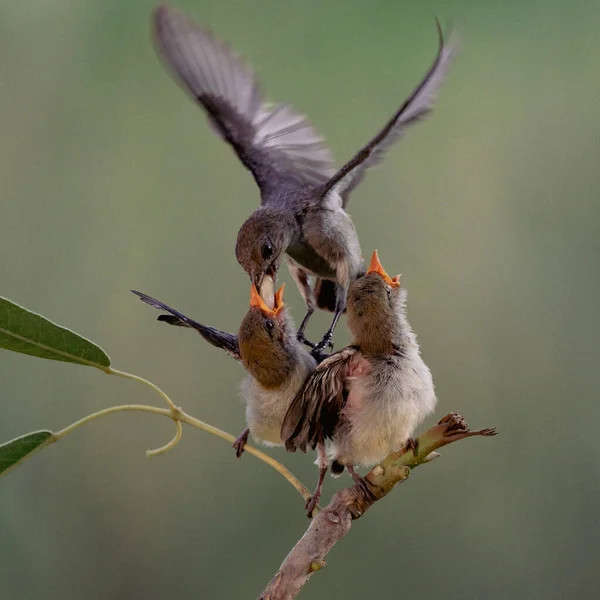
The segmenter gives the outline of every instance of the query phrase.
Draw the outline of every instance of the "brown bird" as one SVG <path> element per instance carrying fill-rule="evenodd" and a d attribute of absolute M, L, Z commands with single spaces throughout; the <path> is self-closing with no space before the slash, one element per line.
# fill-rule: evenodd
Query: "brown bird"
<path fill-rule="evenodd" d="M 238 458 L 242 453 L 250 432 L 257 441 L 269 446 L 279 446 L 284 445 L 280 436 L 282 422 L 291 402 L 308 376 L 314 369 L 317 363 L 296 338 L 296 331 L 288 309 L 283 304 L 283 284 L 275 296 L 273 309 L 268 307 L 258 293 L 256 286 L 252 283 L 249 309 L 242 322 L 237 336 L 200 324 L 165 304 L 143 293 L 132 291 L 146 303 L 171 313 L 159 316 L 159 320 L 175 325 L 193 328 L 212 345 L 222 348 L 243 364 L 248 374 L 241 386 L 241 394 L 245 405 L 247 427 L 238 437 L 234 445 Z"/>
<path fill-rule="evenodd" d="M 305 300 L 307 312 L 297 332 L 299 339 L 306 342 L 303 332 L 316 306 L 335 312 L 332 324 L 315 350 L 319 352 L 332 343 L 333 331 L 346 306 L 346 298 L 350 283 L 364 272 L 359 241 L 352 221 L 346 210 L 350 192 L 359 184 L 368 168 L 380 162 L 391 145 L 403 135 L 407 127 L 429 114 L 456 51 L 456 44 L 445 44 L 438 22 L 439 48 L 435 60 L 423 79 L 379 133 L 339 170 L 335 168 L 332 155 L 321 137 L 304 117 L 285 104 L 272 106 L 264 100 L 254 74 L 228 46 L 172 8 L 159 6 L 153 16 L 155 42 L 159 54 L 177 81 L 205 110 L 212 126 L 233 148 L 239 159 L 252 174 L 260 190 L 261 205 L 240 228 L 236 246 L 236 257 L 271 307 L 277 272 L 284 254 L 288 255 L 289 268 Z"/>
<path fill-rule="evenodd" d="M 318 449 L 319 480 L 316 490 L 306 506 L 310 516 L 321 494 L 324 477 L 331 460 L 333 475 L 340 475 L 345 466 L 357 482 L 363 482 L 353 467 L 375 465 L 392 452 L 407 445 L 415 447 L 411 436 L 419 423 L 435 409 L 436 401 L 431 373 L 421 358 L 416 338 L 406 318 L 406 292 L 400 288 L 399 276 L 390 279 L 374 251 L 368 272 L 351 284 L 348 297 L 348 324 L 353 336 L 352 344 L 324 360 L 308 379 L 292 403 L 284 420 L 281 435 L 288 451 Z"/>

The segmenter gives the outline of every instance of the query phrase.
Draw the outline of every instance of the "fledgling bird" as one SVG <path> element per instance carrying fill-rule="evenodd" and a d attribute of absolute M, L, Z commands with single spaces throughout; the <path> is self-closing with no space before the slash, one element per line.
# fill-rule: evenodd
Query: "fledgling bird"
<path fill-rule="evenodd" d="M 331 344 L 334 329 L 340 316 L 344 312 L 349 284 L 364 272 L 359 241 L 353 224 L 346 210 L 350 193 L 364 177 L 366 169 L 380 162 L 385 152 L 404 132 L 409 125 L 420 120 L 429 113 L 457 49 L 455 42 L 446 45 L 438 22 L 439 48 L 435 61 L 417 87 L 378 134 L 339 170 L 335 169 L 333 158 L 323 139 L 303 116 L 297 113 L 287 104 L 271 105 L 265 102 L 254 74 L 228 46 L 172 8 L 160 5 L 153 14 L 154 35 L 157 51 L 175 78 L 205 110 L 213 127 L 233 148 L 239 159 L 252 174 L 260 190 L 261 206 L 241 225 L 236 244 L 236 257 L 268 304 L 272 306 L 276 275 L 284 254 L 288 254 L 288 265 L 306 303 L 307 312 L 298 330 L 298 338 L 305 342 L 304 330 L 316 306 L 335 312 L 331 326 L 317 347 L 317 353 Z"/>
<path fill-rule="evenodd" d="M 348 297 L 348 324 L 353 336 L 352 344 L 324 360 L 309 378 L 290 406 L 283 423 L 281 435 L 288 451 L 318 449 L 319 481 L 314 494 L 307 504 L 309 517 L 320 497 L 324 478 L 330 459 L 333 474 L 340 474 L 345 466 L 357 482 L 363 481 L 353 467 L 375 465 L 390 453 L 405 446 L 414 448 L 413 432 L 417 426 L 435 408 L 436 400 L 431 374 L 421 357 L 416 338 L 406 317 L 406 292 L 400 288 L 399 276 L 390 279 L 374 251 L 368 272 L 351 284 Z"/>
<path fill-rule="evenodd" d="M 249 309 L 243 319 L 238 335 L 229 334 L 214 328 L 205 326 L 189 318 L 165 304 L 137 291 L 132 291 L 145 302 L 171 314 L 159 316 L 159 320 L 172 324 L 193 328 L 212 345 L 222 348 L 243 364 L 248 374 L 241 386 L 241 393 L 245 406 L 247 428 L 238 437 L 234 445 L 238 458 L 242 453 L 250 432 L 257 441 L 269 446 L 279 446 L 284 445 L 280 436 L 283 419 L 293 399 L 310 373 L 315 369 L 317 362 L 297 339 L 294 325 L 288 310 L 283 303 L 283 285 L 275 295 L 273 309 L 268 307 L 258 293 L 256 286 L 252 283 Z"/>

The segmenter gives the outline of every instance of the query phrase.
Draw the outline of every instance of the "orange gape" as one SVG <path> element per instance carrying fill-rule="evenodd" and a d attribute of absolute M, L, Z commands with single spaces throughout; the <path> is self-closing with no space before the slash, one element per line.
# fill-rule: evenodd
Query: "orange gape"
<path fill-rule="evenodd" d="M 252 283 L 250 293 L 250 307 L 256 307 L 269 316 L 276 316 L 284 306 L 283 299 L 283 295 L 285 283 L 281 285 L 275 296 L 273 309 L 270 309 L 266 304 L 260 295 L 254 283 Z"/>
<path fill-rule="evenodd" d="M 400 287 L 400 275 L 395 276 L 394 278 L 390 278 L 389 276 L 383 268 L 379 260 L 377 250 L 374 250 L 371 260 L 369 268 L 366 274 L 373 272 L 377 273 L 392 287 Z"/>

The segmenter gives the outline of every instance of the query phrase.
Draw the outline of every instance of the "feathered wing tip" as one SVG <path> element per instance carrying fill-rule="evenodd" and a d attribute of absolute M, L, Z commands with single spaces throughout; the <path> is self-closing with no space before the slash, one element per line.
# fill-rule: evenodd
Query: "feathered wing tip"
<path fill-rule="evenodd" d="M 152 14 L 153 36 L 158 53 L 177 81 L 204 107 L 217 131 L 233 146 L 242 162 L 251 170 L 261 187 L 269 184 L 268 177 L 273 171 L 280 176 L 300 182 L 321 185 L 335 173 L 333 157 L 323 140 L 305 117 L 297 113 L 288 104 L 270 105 L 264 101 L 254 72 L 235 51 L 214 36 L 211 31 L 198 25 L 173 8 L 161 4 Z"/>
<path fill-rule="evenodd" d="M 388 149 L 403 135 L 408 126 L 423 119 L 432 111 L 438 92 L 444 81 L 450 66 L 459 49 L 457 34 L 451 31 L 446 42 L 439 22 L 436 18 L 439 44 L 437 56 L 423 79 L 381 131 L 346 164 L 338 171 L 324 187 L 321 196 L 321 203 L 326 205 L 346 207 L 350 191 L 355 188 L 364 176 L 366 169 L 379 163 Z"/>
<path fill-rule="evenodd" d="M 287 450 L 293 452 L 298 449 L 305 453 L 308 448 L 315 449 L 318 444 L 332 438 L 339 424 L 342 410 L 347 399 L 345 386 L 346 374 L 346 368 L 357 352 L 355 348 L 349 347 L 331 355 L 318 365 L 316 369 L 308 378 L 300 391 L 291 403 L 283 422 L 281 430 L 281 438 L 284 442 Z"/>
<path fill-rule="evenodd" d="M 134 290 L 130 291 L 136 295 L 145 303 L 158 309 L 171 313 L 168 315 L 160 315 L 157 320 L 173 325 L 191 328 L 197 331 L 207 342 L 216 347 L 223 349 L 234 358 L 239 361 L 241 360 L 239 348 L 238 336 L 219 330 L 215 328 L 203 325 L 165 304 L 141 292 Z"/>

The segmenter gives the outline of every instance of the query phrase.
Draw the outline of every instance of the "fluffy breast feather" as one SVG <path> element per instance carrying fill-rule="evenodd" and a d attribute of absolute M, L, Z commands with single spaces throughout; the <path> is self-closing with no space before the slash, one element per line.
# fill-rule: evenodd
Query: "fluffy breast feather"
<path fill-rule="evenodd" d="M 348 400 L 343 412 L 344 423 L 333 441 L 330 452 L 331 456 L 344 464 L 370 466 L 380 461 L 392 451 L 400 449 L 407 439 L 412 436 L 417 426 L 435 408 L 436 400 L 431 373 L 416 351 L 407 356 L 371 357 L 367 359 L 371 366 L 370 370 L 363 369 L 363 374 L 350 379 Z"/>
<path fill-rule="evenodd" d="M 316 362 L 309 354 L 302 350 L 297 357 L 296 367 L 285 385 L 275 390 L 264 388 L 250 375 L 245 378 L 241 386 L 241 394 L 246 406 L 246 422 L 254 439 L 266 445 L 279 446 L 283 444 L 280 435 L 281 427 L 288 408 L 308 376 L 316 366 Z"/>

